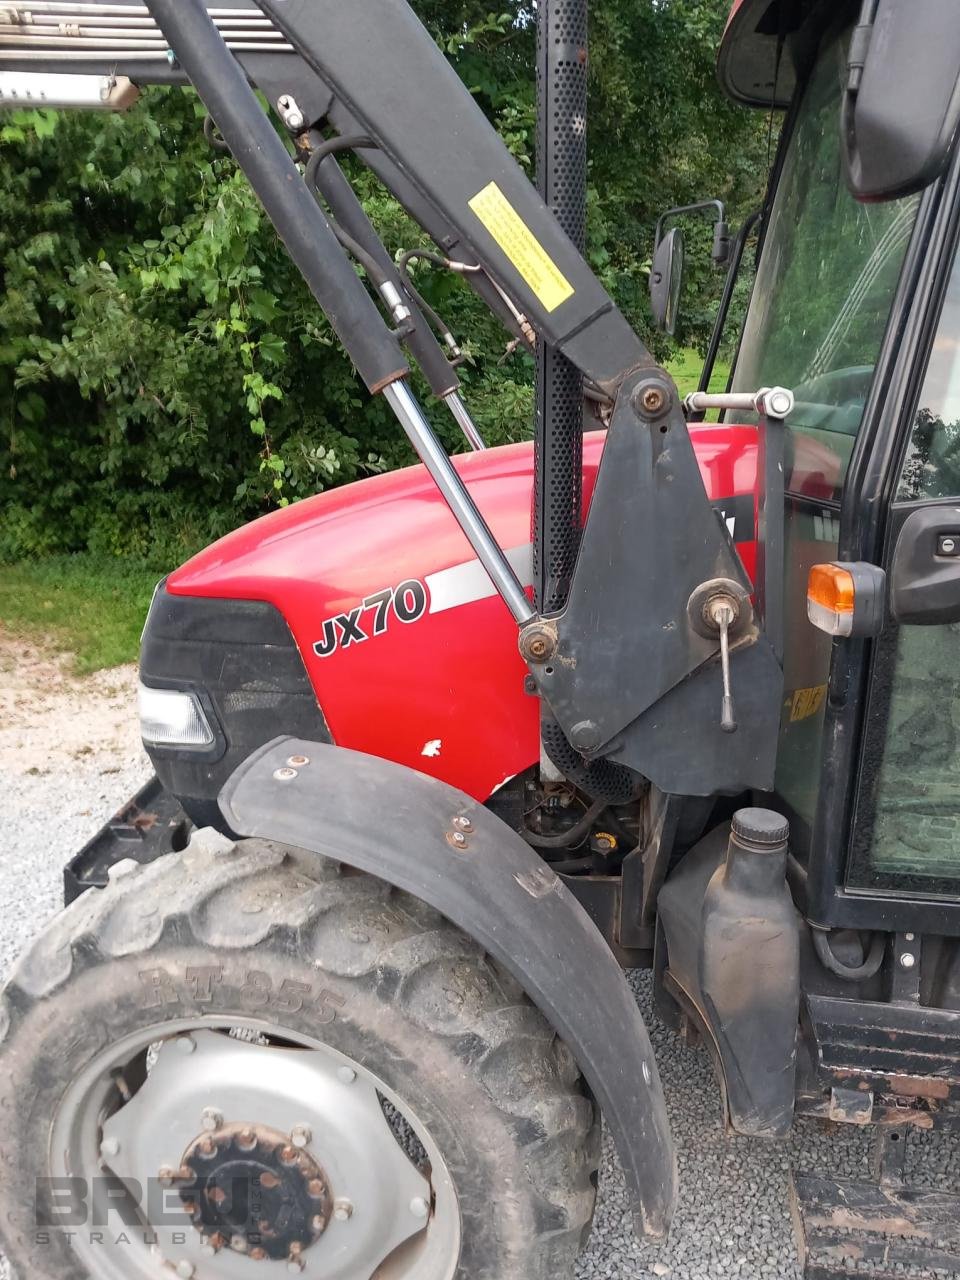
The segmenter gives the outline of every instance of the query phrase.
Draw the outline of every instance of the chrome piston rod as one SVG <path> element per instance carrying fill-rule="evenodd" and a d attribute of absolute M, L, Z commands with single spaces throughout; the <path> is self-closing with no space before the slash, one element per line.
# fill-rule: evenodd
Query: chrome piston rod
<path fill-rule="evenodd" d="M 434 481 L 471 546 L 518 625 L 522 627 L 535 617 L 535 611 L 513 569 L 468 492 L 459 474 L 439 442 L 407 383 L 401 380 L 387 386 L 383 393 L 421 460 Z"/>

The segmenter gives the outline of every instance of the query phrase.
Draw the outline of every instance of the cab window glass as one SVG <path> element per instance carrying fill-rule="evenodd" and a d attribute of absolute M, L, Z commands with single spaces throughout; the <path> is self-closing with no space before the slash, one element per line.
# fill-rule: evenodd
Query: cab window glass
<path fill-rule="evenodd" d="M 930 498 L 960 496 L 960 265 L 955 261 L 920 398 L 913 432 L 899 486 L 898 499 L 906 501 L 914 501 Z"/>
<path fill-rule="evenodd" d="M 794 390 L 798 404 L 788 423 L 788 486 L 793 492 L 821 500 L 837 500 L 861 420 L 918 206 L 917 198 L 877 204 L 861 204 L 850 195 L 844 179 L 839 141 L 841 97 L 846 78 L 849 31 L 829 39 L 820 54 L 800 107 L 772 210 L 733 384 L 736 391 L 781 385 Z"/>

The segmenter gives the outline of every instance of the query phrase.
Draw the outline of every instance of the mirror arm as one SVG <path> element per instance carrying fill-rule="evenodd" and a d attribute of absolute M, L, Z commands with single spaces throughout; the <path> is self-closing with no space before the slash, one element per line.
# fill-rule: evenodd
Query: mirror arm
<path fill-rule="evenodd" d="M 687 214 L 716 212 L 716 224 L 712 254 L 713 261 L 718 265 L 723 265 L 729 258 L 730 240 L 724 203 L 718 199 L 711 199 L 668 209 L 661 215 L 656 224 L 654 238 L 654 253 L 662 239 L 667 221 Z"/>

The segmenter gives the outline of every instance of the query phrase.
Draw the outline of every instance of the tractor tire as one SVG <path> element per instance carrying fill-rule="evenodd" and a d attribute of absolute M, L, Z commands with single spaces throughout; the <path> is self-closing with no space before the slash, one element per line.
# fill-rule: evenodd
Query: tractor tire
<path fill-rule="evenodd" d="M 600 1123 L 569 1051 L 520 989 L 473 941 L 425 904 L 370 876 L 294 848 L 255 839 L 232 844 L 204 831 L 184 850 L 144 867 L 121 863 L 105 890 L 88 892 L 53 921 L 21 959 L 0 1000 L 0 1245 L 20 1280 L 98 1280 L 183 1275 L 205 1280 L 259 1272 L 233 1251 L 250 1252 L 253 1235 L 205 1234 L 195 1217 L 182 1246 L 166 1235 L 126 1244 L 100 1222 L 106 1246 L 83 1221 L 61 1218 L 47 1179 L 114 1176 L 129 1185 L 124 1152 L 160 1144 L 187 1112 L 201 1148 L 225 1153 L 242 1123 L 251 1143 L 300 1196 L 297 1170 L 308 1165 L 329 1189 L 329 1203 L 303 1230 L 322 1233 L 293 1245 L 274 1223 L 252 1256 L 290 1245 L 289 1270 L 356 1280 L 380 1278 L 377 1250 L 396 1249 L 384 1274 L 456 1280 L 561 1280 L 570 1276 L 593 1219 Z M 359 1076 L 367 1098 L 380 1099 L 387 1140 L 366 1108 L 359 1132 L 375 1134 L 376 1161 L 347 1135 L 334 1104 L 301 1130 L 300 1152 L 273 1146 L 263 1117 L 283 1108 L 272 1093 L 292 1064 L 317 1062 L 326 1085 Z M 411 1164 L 430 1189 L 408 1203 L 431 1221 L 399 1245 L 375 1234 L 406 1209 L 388 1202 L 395 1180 L 382 1178 L 374 1213 L 365 1213 L 364 1197 L 377 1180 L 355 1172 L 398 1160 Z M 222 1107 L 215 1083 L 208 1107 L 199 1107 L 195 1072 L 206 1062 L 207 1078 L 231 1087 L 232 1073 L 255 1082 L 234 1108 Z M 364 1260 L 344 1270 L 323 1262 L 331 1230 Z M 345 1209 L 324 1146 L 329 1138 L 334 1165 L 357 1174 Z M 269 1054 L 276 1067 L 250 1075 L 248 1054 Z M 172 1157 L 185 1178 L 190 1164 L 176 1144 Z M 198 1248 L 210 1262 L 194 1263 Z"/>

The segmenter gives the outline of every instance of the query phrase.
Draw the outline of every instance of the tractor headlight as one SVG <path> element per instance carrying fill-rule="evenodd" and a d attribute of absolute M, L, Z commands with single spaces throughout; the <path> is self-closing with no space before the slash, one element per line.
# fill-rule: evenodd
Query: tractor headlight
<path fill-rule="evenodd" d="M 163 747 L 209 747 L 215 743 L 215 736 L 198 698 L 193 692 L 179 690 L 151 688 L 141 682 L 139 686 L 139 713 L 142 738 L 145 744 Z"/>

